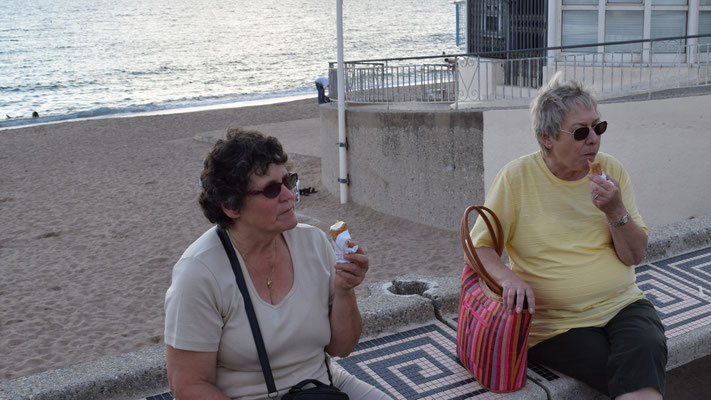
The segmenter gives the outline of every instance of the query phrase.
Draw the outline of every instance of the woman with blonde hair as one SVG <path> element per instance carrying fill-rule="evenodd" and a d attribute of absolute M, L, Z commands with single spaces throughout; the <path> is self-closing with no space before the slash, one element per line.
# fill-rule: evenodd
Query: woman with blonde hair
<path fill-rule="evenodd" d="M 563 80 L 559 72 L 539 93 L 531 105 L 532 126 L 541 150 L 510 161 L 497 175 L 486 197 L 485 205 L 493 210 L 502 220 L 506 249 L 511 263 L 511 270 L 498 257 L 485 225 L 479 220 L 470 233 L 478 254 L 491 274 L 503 287 L 504 306 L 513 312 L 521 312 L 524 307 L 534 314 L 529 341 L 529 358 L 582 381 L 608 396 L 619 399 L 660 399 L 664 391 L 667 350 L 664 328 L 655 309 L 635 283 L 634 265 L 641 262 L 646 250 L 648 230 L 638 212 L 630 179 L 622 164 L 609 154 L 599 152 L 602 137 L 609 125 L 600 117 L 595 98 L 580 82 Z M 599 162 L 604 173 L 600 175 L 590 173 L 590 162 Z"/>

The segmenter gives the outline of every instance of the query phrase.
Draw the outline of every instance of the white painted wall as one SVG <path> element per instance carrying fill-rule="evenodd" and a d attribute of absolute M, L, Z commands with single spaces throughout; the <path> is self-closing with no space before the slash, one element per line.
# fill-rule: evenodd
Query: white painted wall
<path fill-rule="evenodd" d="M 641 214 L 650 228 L 696 217 L 711 214 L 711 96 L 692 96 L 658 100 L 600 104 L 599 110 L 603 119 L 609 122 L 608 130 L 602 137 L 601 151 L 611 154 L 623 163 L 632 180 Z M 484 183 L 487 191 L 499 169 L 509 161 L 521 155 L 537 151 L 538 146 L 531 129 L 528 109 L 484 111 Z"/>

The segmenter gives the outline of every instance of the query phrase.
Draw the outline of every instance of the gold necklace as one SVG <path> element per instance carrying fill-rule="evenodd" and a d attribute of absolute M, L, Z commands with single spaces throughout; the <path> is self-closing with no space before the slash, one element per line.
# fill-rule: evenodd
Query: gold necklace
<path fill-rule="evenodd" d="M 273 283 L 271 277 L 274 273 L 275 268 L 277 261 L 277 253 L 276 249 L 277 239 L 276 237 L 273 242 L 273 252 L 274 254 L 272 262 L 271 270 L 269 274 L 266 278 L 266 283 L 267 287 L 271 292 L 271 287 Z M 228 235 L 233 246 L 239 251 L 239 248 L 233 238 L 228 231 Z M 247 254 L 243 254 L 242 257 L 244 258 Z"/>
<path fill-rule="evenodd" d="M 273 275 L 277 261 L 276 243 L 277 241 L 275 237 L 274 241 L 274 245 L 273 248 L 274 248 L 273 252 L 274 254 L 272 263 L 272 267 L 270 272 L 266 279 L 267 289 L 271 290 L 272 281 L 271 276 Z"/>

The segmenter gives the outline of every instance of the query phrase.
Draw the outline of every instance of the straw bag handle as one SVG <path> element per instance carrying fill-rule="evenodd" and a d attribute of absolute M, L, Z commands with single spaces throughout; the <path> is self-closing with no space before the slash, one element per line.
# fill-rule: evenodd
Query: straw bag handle
<path fill-rule="evenodd" d="M 495 250 L 500 257 L 503 251 L 503 230 L 499 219 L 493 211 L 485 206 L 477 206 L 473 205 L 468 207 L 465 211 L 460 224 L 460 234 L 465 254 L 472 268 L 476 271 L 488 288 L 499 296 L 502 296 L 502 286 L 495 281 L 487 271 L 477 254 L 472 241 L 469 231 L 468 217 L 471 211 L 476 210 L 486 224 L 493 241 Z M 496 226 L 496 232 L 494 229 L 487 213 L 491 216 Z"/>

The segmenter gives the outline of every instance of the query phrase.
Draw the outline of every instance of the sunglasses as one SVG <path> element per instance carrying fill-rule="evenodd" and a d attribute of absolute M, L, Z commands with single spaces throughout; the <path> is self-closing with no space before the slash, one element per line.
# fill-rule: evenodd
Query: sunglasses
<path fill-rule="evenodd" d="M 246 192 L 249 195 L 256 195 L 261 194 L 270 199 L 277 197 L 280 194 L 282 185 L 286 186 L 287 189 L 292 190 L 295 186 L 298 180 L 298 176 L 297 173 L 290 173 L 280 182 L 275 182 L 270 184 L 266 186 L 261 190 L 254 190 Z"/>
<path fill-rule="evenodd" d="M 575 140 L 580 141 L 584 140 L 588 137 L 590 129 L 592 128 L 598 136 L 602 135 L 606 131 L 607 125 L 607 121 L 602 121 L 591 127 L 588 126 L 578 128 L 573 131 L 568 131 L 561 129 L 559 130 L 571 134 Z"/>

